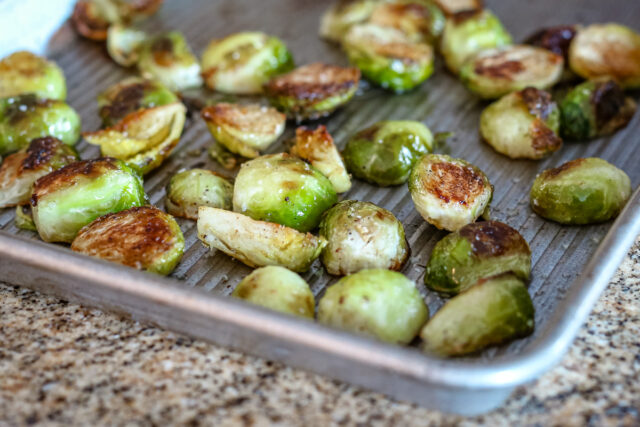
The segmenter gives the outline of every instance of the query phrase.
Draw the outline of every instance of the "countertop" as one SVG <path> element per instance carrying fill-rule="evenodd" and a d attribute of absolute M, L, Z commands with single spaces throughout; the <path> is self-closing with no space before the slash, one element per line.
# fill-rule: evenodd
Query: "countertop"
<path fill-rule="evenodd" d="M 117 317 L 20 288 L 0 285 L 0 424 L 16 425 L 40 423 L 51 425 L 165 425 L 169 424 L 206 425 L 426 425 L 595 425 L 640 425 L 640 238 L 602 296 L 561 364 L 531 385 L 518 389 L 501 409 L 476 418 L 464 418 L 428 410 L 339 382 Z"/>

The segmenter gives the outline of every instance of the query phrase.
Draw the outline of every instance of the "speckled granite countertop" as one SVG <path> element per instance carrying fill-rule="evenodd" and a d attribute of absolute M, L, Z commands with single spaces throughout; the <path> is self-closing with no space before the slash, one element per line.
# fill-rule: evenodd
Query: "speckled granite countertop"
<path fill-rule="evenodd" d="M 317 425 L 340 424 L 378 425 L 469 425 L 479 423 L 490 425 L 595 425 L 640 426 L 640 239 L 603 295 L 562 363 L 534 384 L 516 391 L 503 408 L 477 418 L 462 418 L 420 408 L 414 405 L 392 401 L 379 394 L 215 346 L 42 295 L 25 289 L 0 285 L 0 424 L 17 425 L 37 423 L 67 425 L 165 425 L 169 424 L 244 425 Z"/>

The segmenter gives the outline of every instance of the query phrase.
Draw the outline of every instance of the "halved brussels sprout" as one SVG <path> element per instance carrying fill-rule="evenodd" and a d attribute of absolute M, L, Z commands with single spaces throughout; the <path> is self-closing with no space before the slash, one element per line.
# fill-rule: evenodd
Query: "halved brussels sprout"
<path fill-rule="evenodd" d="M 367 21 L 376 7 L 380 4 L 380 0 L 338 0 L 324 13 L 321 20 L 319 33 L 322 38 L 336 42 L 340 42 L 351 26 Z"/>
<path fill-rule="evenodd" d="M 144 44 L 148 39 L 148 35 L 143 31 L 133 28 L 117 24 L 109 27 L 107 37 L 107 50 L 111 58 L 118 64 L 122 66 L 129 67 L 135 65 L 139 61 L 140 51 Z"/>
<path fill-rule="evenodd" d="M 79 139 L 81 126 L 78 114 L 67 104 L 63 101 L 57 100 L 45 100 L 39 99 L 32 95 L 20 95 L 22 96 L 0 99 L 0 155 L 5 155 L 27 146 L 35 138 L 50 136 L 57 138 L 66 144 L 73 145 Z"/>
<path fill-rule="evenodd" d="M 28 204 L 34 182 L 39 178 L 57 169 L 79 160 L 78 156 L 74 149 L 53 137 L 35 138 L 28 147 L 5 158 L 0 168 L 0 208 Z"/>
<path fill-rule="evenodd" d="M 385 27 L 372 24 L 361 24 L 352 27 L 346 35 L 343 42 L 343 47 L 351 63 L 359 68 L 363 76 L 372 83 L 399 93 L 412 89 L 422 83 L 432 74 L 434 67 L 434 56 L 433 49 L 429 44 L 413 41 L 401 31 L 392 27 Z"/>
<path fill-rule="evenodd" d="M 397 0 L 390 2 L 379 2 L 372 12 L 367 22 L 382 27 L 392 27 L 401 31 L 412 40 L 418 42 L 425 42 L 431 44 L 437 41 L 443 30 L 446 22 L 443 12 L 433 3 L 429 1 L 419 0 Z"/>
<path fill-rule="evenodd" d="M 264 84 L 268 82 L 272 77 L 290 71 L 295 67 L 292 55 L 284 43 L 279 39 L 261 32 L 240 32 L 211 42 L 206 49 L 202 57 L 202 70 L 206 85 L 211 89 L 226 93 L 245 94 L 257 94 L 262 93 Z"/>
<path fill-rule="evenodd" d="M 4 58 L 0 62 L 0 98 L 16 96 L 26 94 L 33 94 L 39 98 L 61 100 L 65 100 L 66 96 L 66 81 L 62 70 L 53 62 L 27 51 L 18 51 Z"/>
<path fill-rule="evenodd" d="M 111 158 L 98 158 L 73 163 L 42 177 L 35 182 L 31 200 L 33 218 L 40 236 L 46 242 L 72 242 L 79 230 L 100 216 L 145 204 L 146 198 L 141 178 L 134 170 L 122 161 Z"/>
<path fill-rule="evenodd" d="M 433 0 L 436 5 L 440 8 L 447 17 L 453 17 L 457 14 L 459 18 L 465 15 L 472 14 L 481 11 L 484 7 L 482 0 Z"/>
<path fill-rule="evenodd" d="M 31 209 L 30 205 L 17 205 L 15 212 L 15 218 L 14 222 L 17 228 L 24 230 L 38 232 L 36 227 L 31 213 Z"/>
<path fill-rule="evenodd" d="M 144 109 L 128 115 L 114 126 L 97 131 L 84 133 L 85 139 L 91 144 L 100 146 L 102 155 L 116 158 L 125 161 L 137 170 L 140 174 L 144 175 L 160 166 L 165 159 L 169 156 L 179 141 L 184 125 L 186 117 L 186 108 L 179 101 L 166 105 Z"/>
<path fill-rule="evenodd" d="M 474 12 L 457 14 L 448 19 L 443 32 L 440 48 L 447 66 L 452 73 L 457 74 L 460 68 L 466 60 L 482 50 L 510 45 L 512 41 L 511 37 L 497 17 L 490 11 L 485 9 Z"/>
<path fill-rule="evenodd" d="M 585 140 L 611 134 L 624 127 L 629 123 L 635 113 L 637 107 L 632 98 L 626 97 L 619 85 L 612 80 L 605 78 L 592 81 L 584 82 L 573 89 L 566 95 L 560 104 L 561 114 L 561 130 L 563 137 L 573 140 Z"/>
<path fill-rule="evenodd" d="M 138 67 L 143 77 L 158 80 L 173 91 L 179 91 L 195 87 L 200 87 L 202 83 L 201 70 L 199 62 L 190 49 L 184 36 L 180 32 L 172 31 L 153 38 L 143 44 L 140 49 Z"/>
<path fill-rule="evenodd" d="M 128 24 L 136 22 L 153 14 L 159 9 L 162 4 L 163 0 L 81 0 L 76 2 L 72 17 L 72 21 L 78 33 L 87 38 L 98 41 L 102 41 L 107 39 L 107 32 L 111 24 L 121 23 Z"/>
<path fill-rule="evenodd" d="M 356 133 L 346 144 L 343 154 L 348 170 L 356 177 L 381 186 L 399 185 L 406 182 L 414 165 L 421 156 L 432 151 L 434 141 L 431 131 L 423 124 L 416 121 L 382 121 Z"/>
<path fill-rule="evenodd" d="M 624 88 L 640 88 L 640 34 L 630 28 L 619 24 L 610 23 L 608 24 L 597 24 L 588 26 L 579 30 L 571 44 L 569 52 L 569 64 L 572 71 L 586 79 L 591 79 L 601 77 L 608 77 L 614 79 Z"/>
<path fill-rule="evenodd" d="M 104 215 L 85 226 L 80 230 L 70 246 L 72 250 L 87 255 L 139 269 L 163 275 L 167 275 L 171 273 L 182 257 L 185 245 L 182 231 L 173 217 L 152 206 L 142 206 Z"/>
<path fill-rule="evenodd" d="M 366 269 L 381 269 L 400 270 L 408 259 L 410 251 L 405 235 L 402 223 L 389 211 L 371 203 L 351 200 L 346 200 L 340 202 L 326 212 L 320 224 L 320 235 L 328 241 L 327 247 L 323 250 L 321 259 L 326 268 L 328 273 L 335 275 L 347 275 Z"/>
<path fill-rule="evenodd" d="M 561 79 L 564 68 L 564 61 L 561 56 L 545 49 L 526 45 L 515 45 L 496 49 L 491 49 L 482 51 L 464 63 L 460 70 L 460 77 L 469 90 L 483 98 L 488 99 L 498 98 L 514 91 L 521 90 L 527 87 L 534 87 L 540 89 L 548 89 Z"/>
<path fill-rule="evenodd" d="M 400 273 L 383 269 L 372 269 L 361 271 L 343 278 L 328 288 L 318 304 L 318 321 L 330 326 L 373 337 L 390 343 L 407 344 L 413 340 L 429 317 L 429 311 L 413 282 Z"/>
<path fill-rule="evenodd" d="M 165 205 L 168 212 L 172 215 L 196 220 L 198 217 L 198 210 L 199 206 L 206 206 L 229 210 L 232 206 L 233 189 L 233 185 L 224 178 L 214 172 L 203 169 L 192 169 L 179 172 L 171 177 L 166 189 L 166 196 Z"/>
<path fill-rule="evenodd" d="M 98 100 L 99 114 L 102 119 L 104 126 L 113 126 L 130 114 L 142 109 L 155 107 L 170 104 L 178 101 L 178 97 L 172 92 L 159 82 L 144 79 L 137 77 L 131 77 L 113 85 L 97 96 Z"/>
<path fill-rule="evenodd" d="M 360 71 L 356 68 L 348 67 L 348 68 L 318 63 L 314 63 L 297 68 L 289 73 L 274 78 L 264 85 L 264 90 L 271 103 L 290 117 L 299 121 L 306 119 L 316 119 L 328 115 L 351 99 L 357 90 L 360 78 Z"/>
<path fill-rule="evenodd" d="M 325 239 L 278 224 L 254 220 L 247 216 L 226 210 L 203 206 L 199 208 L 197 226 L 199 239 L 207 246 L 213 249 L 217 249 L 251 267 L 261 267 L 271 265 L 281 266 L 297 272 L 303 272 L 308 270 L 315 259 L 317 259 L 327 243 Z"/>
<path fill-rule="evenodd" d="M 487 221 L 468 224 L 456 232 L 449 234 L 437 243 L 432 252 L 425 271 L 424 283 L 429 289 L 448 295 L 454 295 L 467 290 L 481 279 L 509 272 L 513 273 L 520 279 L 525 281 L 529 279 L 531 268 L 531 252 L 527 243 L 518 231 L 503 223 L 496 221 Z"/>
<path fill-rule="evenodd" d="M 275 109 L 257 104 L 249 104 L 245 105 L 224 103 L 219 103 L 202 109 L 201 115 L 214 138 L 232 152 L 248 158 L 255 158 L 259 156 L 261 151 L 266 149 L 281 136 L 284 131 L 286 123 L 286 116 Z"/>
<path fill-rule="evenodd" d="M 308 285 L 299 275 L 285 268 L 278 266 L 267 266 L 254 271 L 243 279 L 232 292 L 232 296 L 279 312 L 313 319 L 315 308 L 315 298 Z"/>
<path fill-rule="evenodd" d="M 426 221 L 440 229 L 455 231 L 476 220 L 487 211 L 493 195 L 493 188 L 485 174 L 477 167 L 461 159 L 456 159 L 447 155 L 435 154 L 426 154 L 413 167 L 409 181 L 409 190 L 415 206 L 417 210 Z"/>
<path fill-rule="evenodd" d="M 466 291 L 449 300 L 430 320 L 420 332 L 424 350 L 443 356 L 459 356 L 480 351 L 488 347 L 530 335 L 534 329 L 534 307 L 526 287 L 521 280 L 509 273 L 498 277 L 482 280 Z"/>
<path fill-rule="evenodd" d="M 532 186 L 530 194 L 530 200 L 533 211 L 542 217 L 564 224 L 589 224 L 603 222 L 615 218 L 624 207 L 631 194 L 631 187 L 630 180 L 625 172 L 600 158 L 582 158 L 570 161 L 556 168 L 546 170 L 537 176 Z"/>
<path fill-rule="evenodd" d="M 337 149 L 331 136 L 323 124 L 314 130 L 304 127 L 300 127 L 296 129 L 296 135 L 294 144 L 290 151 L 292 155 L 299 157 L 308 162 L 326 176 L 331 182 L 336 193 L 342 193 L 348 191 L 351 187 L 351 180 L 342 158 Z"/>
<path fill-rule="evenodd" d="M 319 224 L 323 212 L 337 202 L 337 196 L 330 181 L 316 169 L 299 159 L 284 153 L 262 156 L 243 164 L 236 178 L 234 187 L 233 204 L 235 211 L 245 214 L 254 219 L 269 221 L 288 226 L 303 232 L 311 230 Z"/>
<path fill-rule="evenodd" d="M 498 152 L 512 158 L 540 159 L 547 156 L 560 149 L 562 145 L 562 140 L 558 135 L 560 128 L 560 110 L 549 93 L 532 87 L 528 87 L 521 91 L 513 92 L 504 96 L 483 110 L 480 120 L 480 131 L 484 140 Z"/>

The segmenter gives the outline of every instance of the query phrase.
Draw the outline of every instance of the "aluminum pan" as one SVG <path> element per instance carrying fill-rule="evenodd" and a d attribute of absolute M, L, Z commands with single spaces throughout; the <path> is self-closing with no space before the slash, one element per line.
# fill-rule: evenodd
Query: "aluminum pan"
<path fill-rule="evenodd" d="M 531 337 L 465 360 L 443 361 L 426 357 L 415 350 L 393 347 L 263 311 L 216 296 L 227 294 L 250 269 L 222 255 L 205 256 L 207 251 L 197 240 L 193 222 L 180 220 L 188 249 L 174 276 L 178 280 L 160 279 L 72 254 L 66 248 L 0 236 L 1 270 L 6 280 L 93 305 L 130 314 L 135 318 L 386 392 L 391 395 L 450 411 L 473 413 L 496 407 L 514 386 L 534 378 L 558 360 L 638 232 L 638 194 L 634 198 L 635 209 L 626 211 L 595 257 L 588 276 L 584 267 L 611 224 L 583 227 L 563 227 L 543 221 L 531 212 L 527 203 L 528 186 L 538 171 L 576 157 L 597 155 L 605 158 L 629 172 L 634 187 L 640 183 L 640 151 L 626 141 L 638 128 L 638 116 L 623 133 L 586 144 L 567 144 L 561 152 L 541 162 L 511 161 L 496 154 L 477 137 L 478 116 L 483 104 L 466 92 L 456 80 L 438 67 L 436 74 L 419 90 L 396 97 L 377 90 L 368 90 L 326 122 L 340 146 L 356 130 L 383 118 L 421 119 L 435 131 L 456 130 L 457 138 L 445 148 L 452 154 L 468 159 L 486 171 L 496 189 L 493 205 L 493 216 L 516 227 L 532 245 L 534 268 L 530 289 L 536 308 L 536 333 Z M 156 31 L 174 28 L 184 31 L 196 53 L 202 51 L 210 39 L 238 30 L 261 29 L 282 37 L 291 47 L 299 63 L 320 60 L 344 64 L 344 58 L 338 49 L 319 40 L 316 35 L 319 16 L 327 4 L 313 1 L 265 0 L 257 8 L 248 1 L 192 1 L 187 4 L 172 0 L 145 26 Z M 82 114 L 84 131 L 99 127 L 94 94 L 129 74 L 111 63 L 99 45 L 75 38 L 67 27 L 52 42 L 53 56 L 64 69 L 69 81 L 69 102 Z M 633 0 L 615 2 L 615 8 L 595 0 L 555 2 L 547 0 L 536 2 L 488 2 L 519 40 L 537 28 L 534 23 L 556 24 L 588 20 L 590 16 L 632 24 L 640 22 L 640 10 Z M 382 190 L 359 182 L 345 198 L 368 200 L 392 210 L 404 224 L 414 254 L 404 273 L 419 283 L 432 246 L 444 235 L 422 221 L 413 208 L 405 186 Z M 203 152 L 193 154 L 194 150 L 206 146 L 210 139 L 203 123 L 199 119 L 189 124 L 178 150 L 161 169 L 146 179 L 145 186 L 153 203 L 162 206 L 164 187 L 171 173 L 181 168 L 199 166 L 218 168 Z M 317 263 L 306 277 L 317 296 L 333 281 Z M 12 210 L 0 213 L 0 227 L 10 234 L 34 240 L 34 234 L 15 229 Z M 443 301 L 421 287 L 433 313 Z M 96 156 L 97 150 L 82 143 L 79 147 L 83 157 Z M 283 145 L 275 145 L 271 152 L 281 151 Z M 283 140 L 293 134 L 291 125 Z M 583 271 L 580 281 L 572 281 Z"/>

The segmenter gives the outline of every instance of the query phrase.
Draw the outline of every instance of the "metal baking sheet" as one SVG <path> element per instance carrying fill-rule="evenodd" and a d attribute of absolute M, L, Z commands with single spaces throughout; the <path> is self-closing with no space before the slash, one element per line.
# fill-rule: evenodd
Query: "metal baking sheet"
<path fill-rule="evenodd" d="M 411 119 L 423 121 L 434 131 L 455 131 L 455 137 L 439 150 L 472 162 L 485 171 L 495 187 L 492 216 L 518 229 L 532 247 L 533 278 L 529 286 L 536 310 L 536 331 L 531 337 L 463 359 L 441 360 L 424 355 L 416 349 L 388 345 L 254 307 L 225 297 L 251 269 L 220 253 L 211 254 L 198 240 L 194 221 L 178 220 L 186 238 L 185 257 L 170 278 L 162 278 L 73 253 L 66 246 L 41 243 L 35 234 L 15 228 L 12 209 L 0 211 L 0 276 L 3 280 L 131 316 L 147 322 L 374 389 L 433 408 L 466 414 L 484 412 L 501 404 L 515 387 L 534 379 L 559 360 L 640 230 L 640 195 L 637 191 L 616 223 L 570 228 L 541 220 L 528 207 L 528 190 L 537 172 L 577 157 L 596 156 L 604 158 L 628 172 L 635 189 L 640 182 L 640 151 L 636 146 L 640 120 L 637 115 L 626 129 L 612 137 L 585 143 L 566 143 L 560 152 L 543 161 L 514 161 L 498 155 L 478 138 L 478 117 L 484 105 L 438 64 L 435 75 L 415 91 L 397 96 L 369 87 L 344 108 L 320 123 L 326 124 L 340 148 L 356 130 L 383 119 Z M 317 61 L 347 64 L 339 48 L 316 37 L 320 15 L 330 3 L 307 0 L 220 1 L 192 0 L 185 2 L 167 0 L 161 11 L 143 26 L 153 32 L 181 29 L 198 55 L 211 39 L 241 30 L 261 30 L 285 39 L 299 64 Z M 81 114 L 85 132 L 100 127 L 95 94 L 134 72 L 112 64 L 101 44 L 77 38 L 67 24 L 51 41 L 51 55 L 67 74 L 69 103 Z M 635 0 L 497 1 L 487 1 L 518 41 L 540 27 L 559 24 L 616 21 L 635 27 L 640 20 L 640 7 Z M 403 222 L 413 255 L 403 272 L 417 283 L 433 314 L 443 302 L 422 285 L 423 271 L 433 245 L 446 234 L 425 223 L 413 207 L 406 185 L 381 189 L 355 180 L 354 188 L 342 198 L 367 200 L 390 210 Z M 151 203 L 163 208 L 164 188 L 171 174 L 183 168 L 204 167 L 228 174 L 207 157 L 205 148 L 212 142 L 203 121 L 195 116 L 187 125 L 178 148 L 161 168 L 144 179 Z M 333 281 L 317 261 L 305 278 L 318 298 Z M 284 141 L 292 136 L 295 124 L 291 123 L 279 143 L 270 148 L 269 153 L 282 151 Z M 99 150 L 82 142 L 78 146 L 83 159 L 97 156 Z M 204 90 L 191 94 L 210 99 L 230 99 Z"/>

